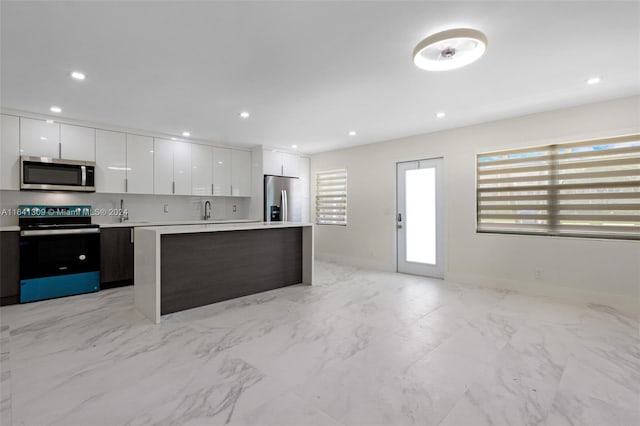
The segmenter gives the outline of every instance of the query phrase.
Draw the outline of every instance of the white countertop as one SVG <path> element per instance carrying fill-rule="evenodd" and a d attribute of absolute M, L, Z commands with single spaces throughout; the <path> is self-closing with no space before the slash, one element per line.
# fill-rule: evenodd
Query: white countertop
<path fill-rule="evenodd" d="M 132 227 L 150 227 L 187 225 L 185 226 L 200 225 L 222 224 L 245 223 L 263 223 L 255 220 L 245 219 L 228 219 L 226 220 L 185 220 L 163 221 L 131 221 L 103 224 L 99 224 L 100 228 Z M 20 229 L 19 225 L 14 225 L 10 226 L 4 226 L 0 227 L 0 232 L 5 231 L 19 231 Z"/>
<path fill-rule="evenodd" d="M 163 221 L 130 221 L 113 223 L 99 224 L 101 228 L 124 227 L 149 227 L 164 226 L 187 225 L 212 224 L 241 223 L 259 223 L 259 221 L 247 219 L 229 219 L 225 220 L 185 220 Z"/>
<path fill-rule="evenodd" d="M 233 231 L 242 230 L 272 229 L 277 228 L 302 227 L 313 227 L 313 223 L 299 222 L 257 222 L 233 223 L 218 223 L 200 224 L 171 226 L 143 227 L 138 230 L 145 232 L 154 232 L 161 235 L 168 234 L 200 233 L 205 232 Z"/>

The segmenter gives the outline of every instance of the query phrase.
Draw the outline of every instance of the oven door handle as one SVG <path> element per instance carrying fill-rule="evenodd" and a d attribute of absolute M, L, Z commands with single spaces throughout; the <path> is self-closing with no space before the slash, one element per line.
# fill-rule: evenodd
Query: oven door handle
<path fill-rule="evenodd" d="M 42 230 L 26 230 L 20 231 L 20 236 L 34 236 L 57 235 L 62 235 L 85 234 L 91 234 L 100 233 L 100 228 L 89 228 L 87 229 L 64 229 Z"/>

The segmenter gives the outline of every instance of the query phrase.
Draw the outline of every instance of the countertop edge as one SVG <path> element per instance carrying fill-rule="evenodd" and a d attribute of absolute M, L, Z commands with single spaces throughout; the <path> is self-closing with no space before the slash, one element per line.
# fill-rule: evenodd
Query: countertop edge
<path fill-rule="evenodd" d="M 289 222 L 285 223 L 263 222 L 253 222 L 251 223 L 234 223 L 212 224 L 203 224 L 168 226 L 146 227 L 141 227 L 140 231 L 142 231 L 147 235 L 153 233 L 158 235 L 177 234 L 213 232 L 248 230 L 273 229 L 297 227 L 313 227 L 315 224 L 308 222 Z"/>

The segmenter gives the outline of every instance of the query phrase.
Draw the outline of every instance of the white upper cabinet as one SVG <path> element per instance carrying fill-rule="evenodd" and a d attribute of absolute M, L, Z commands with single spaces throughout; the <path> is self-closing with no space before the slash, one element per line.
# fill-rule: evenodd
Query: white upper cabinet
<path fill-rule="evenodd" d="M 282 175 L 282 153 L 270 150 L 263 150 L 263 173 L 266 175 Z"/>
<path fill-rule="evenodd" d="M 173 142 L 173 175 L 175 184 L 174 185 L 174 194 L 183 195 L 191 195 L 191 185 L 192 187 L 191 150 L 192 144 L 185 142 Z"/>
<path fill-rule="evenodd" d="M 153 138 L 144 136 L 126 134 L 126 146 L 127 150 L 126 155 L 126 166 L 127 182 L 126 189 L 128 193 L 147 194 L 154 194 L 154 143 Z"/>
<path fill-rule="evenodd" d="M 173 145 L 172 141 L 163 139 L 155 138 L 154 143 L 154 194 L 173 194 Z"/>
<path fill-rule="evenodd" d="M 191 147 L 191 167 L 192 171 L 191 180 L 191 195 L 201 195 L 199 196 L 213 195 L 212 158 L 212 147 L 204 145 L 194 144 Z"/>
<path fill-rule="evenodd" d="M 155 138 L 154 141 L 154 194 L 166 194 L 191 195 L 191 144 L 186 142 L 181 142 Z"/>
<path fill-rule="evenodd" d="M 299 159 L 298 155 L 264 149 L 263 152 L 263 173 L 267 175 L 272 175 L 294 177 L 298 177 L 299 175 L 298 169 L 300 168 L 298 163 Z"/>
<path fill-rule="evenodd" d="M 18 190 L 20 185 L 20 144 L 19 137 L 20 133 L 19 117 L 1 114 L 0 117 L 0 189 L 7 190 Z"/>
<path fill-rule="evenodd" d="M 93 128 L 64 124 L 60 124 L 61 158 L 75 160 L 90 161 L 94 162 L 96 158 L 95 151 L 95 140 L 96 130 Z"/>
<path fill-rule="evenodd" d="M 290 177 L 299 177 L 299 162 L 300 158 L 296 155 L 286 153 L 282 153 L 282 175 Z"/>
<path fill-rule="evenodd" d="M 232 192 L 231 196 L 251 196 L 251 152 L 249 151 L 232 150 L 232 164 L 231 168 L 232 172 L 232 182 L 231 186 Z"/>
<path fill-rule="evenodd" d="M 20 117 L 20 150 L 22 155 L 56 158 L 60 158 L 60 125 L 54 122 L 50 123 L 43 120 Z"/>
<path fill-rule="evenodd" d="M 103 193 L 125 193 L 127 190 L 126 186 L 127 170 L 127 135 L 124 133 L 97 129 L 96 132 L 95 153 L 96 157 L 96 168 L 95 172 L 96 192 Z"/>
<path fill-rule="evenodd" d="M 231 196 L 232 174 L 232 149 L 215 147 L 212 149 L 213 169 L 213 195 L 218 196 Z"/>

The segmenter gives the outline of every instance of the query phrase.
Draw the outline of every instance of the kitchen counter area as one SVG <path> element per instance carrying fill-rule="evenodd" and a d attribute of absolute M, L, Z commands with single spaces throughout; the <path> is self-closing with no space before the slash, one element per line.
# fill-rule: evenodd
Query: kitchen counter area
<path fill-rule="evenodd" d="M 135 266 L 134 287 L 135 307 L 154 323 L 159 323 L 163 315 L 234 298 L 296 284 L 312 284 L 313 274 L 313 224 L 290 222 L 263 222 L 239 223 L 200 224 L 172 226 L 140 227 L 135 228 L 135 239 L 134 262 Z"/>

